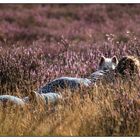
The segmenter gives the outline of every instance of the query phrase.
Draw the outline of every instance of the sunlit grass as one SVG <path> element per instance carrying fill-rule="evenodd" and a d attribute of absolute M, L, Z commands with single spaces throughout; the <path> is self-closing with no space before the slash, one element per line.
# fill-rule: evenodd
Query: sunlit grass
<path fill-rule="evenodd" d="M 97 87 L 97 89 L 94 88 L 89 90 L 91 91 L 86 90 L 87 94 L 85 93 L 83 97 L 77 92 L 72 94 L 73 96 L 64 101 L 60 102 L 59 104 L 54 107 L 52 106 L 48 108 L 41 107 L 36 104 L 34 106 L 30 105 L 30 107 L 21 110 L 6 108 L 3 110 L 1 107 L 0 116 L 0 121 L 1 125 L 0 130 L 0 135 L 3 136 L 9 135 L 12 136 L 68 136 L 126 136 L 138 136 L 140 132 L 139 123 L 139 111 L 140 107 L 139 100 L 139 89 L 134 87 L 128 91 L 129 88 L 127 84 L 120 84 L 118 89 L 113 88 L 109 85 Z M 90 94 L 93 94 L 92 99 L 90 95 Z"/>
<path fill-rule="evenodd" d="M 140 19 L 140 4 L 126 5 L 117 5 L 113 4 L 107 5 L 94 4 L 88 5 L 46 5 L 0 5 L 0 85 L 0 95 L 7 94 L 17 96 L 21 98 L 30 95 L 31 91 L 37 89 L 55 78 L 63 76 L 83 77 L 87 77 L 97 69 L 101 55 L 108 57 L 116 55 L 118 59 L 125 55 L 130 55 L 135 56 L 140 60 L 139 24 L 138 19 Z M 71 94 L 68 90 L 62 92 L 64 98 L 61 102 L 54 106 L 52 105 L 45 106 L 40 102 L 33 101 L 23 108 L 18 108 L 14 106 L 5 108 L 0 104 L 0 136 L 139 136 L 140 134 L 139 120 L 140 110 L 140 99 L 139 78 L 135 81 L 130 81 L 130 79 L 123 80 L 118 78 L 114 84 L 110 83 L 105 80 L 96 83 L 98 85 L 86 89 L 84 88 Z"/>

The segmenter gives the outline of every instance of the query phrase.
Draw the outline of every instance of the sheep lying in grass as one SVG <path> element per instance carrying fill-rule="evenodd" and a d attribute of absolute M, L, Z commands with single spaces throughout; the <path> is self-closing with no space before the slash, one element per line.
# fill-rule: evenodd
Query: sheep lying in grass
<path fill-rule="evenodd" d="M 68 77 L 62 77 L 55 79 L 39 89 L 37 92 L 41 94 L 51 92 L 57 92 L 61 89 L 71 89 L 69 90 L 73 91 L 80 88 L 84 86 L 85 87 L 87 87 L 95 83 L 97 80 L 98 79 L 102 78 L 103 76 L 111 70 L 114 70 L 118 63 L 118 61 L 116 57 L 116 56 L 111 57 L 113 58 L 106 58 L 103 56 L 100 61 L 98 71 L 95 72 L 91 74 L 89 78 L 84 78 Z"/>
<path fill-rule="evenodd" d="M 67 77 L 62 77 L 54 80 L 49 83 L 45 86 L 41 88 L 40 88 L 38 92 L 32 92 L 30 96 L 23 99 L 18 98 L 18 97 L 7 95 L 1 95 L 0 97 L 0 101 L 4 103 L 8 101 L 9 101 L 17 105 L 24 105 L 29 102 L 30 99 L 34 99 L 36 100 L 40 99 L 46 104 L 50 103 L 53 104 L 57 103 L 63 97 L 59 94 L 55 92 L 57 91 L 58 93 L 58 89 L 66 89 L 75 90 L 82 87 L 82 86 L 87 87 L 93 84 L 98 80 L 96 79 L 101 79 L 107 73 L 112 70 L 114 70 L 117 65 L 118 61 L 116 57 L 115 56 L 111 58 L 109 58 L 101 57 L 101 59 L 99 65 L 98 71 L 95 72 L 91 74 L 89 78 L 85 78 Z M 39 93 L 41 94 L 38 94 Z"/>
<path fill-rule="evenodd" d="M 102 57 L 100 61 L 98 70 L 95 72 L 91 74 L 89 78 L 82 78 L 68 77 L 64 77 L 58 78 L 52 81 L 45 86 L 41 88 L 40 88 L 38 92 L 33 91 L 29 96 L 22 99 L 19 98 L 15 96 L 7 95 L 0 95 L 0 104 L 2 104 L 4 108 L 5 107 L 10 103 L 10 104 L 20 106 L 24 106 L 32 100 L 40 101 L 46 105 L 51 104 L 55 104 L 62 100 L 62 95 L 58 93 L 57 94 L 56 91 L 58 92 L 59 89 L 69 89 L 74 90 L 83 86 L 86 87 L 87 87 L 94 83 L 99 79 L 101 79 L 111 73 L 109 72 L 112 71 L 119 74 L 123 77 L 127 77 L 128 73 L 130 77 L 131 76 L 134 76 L 135 74 L 139 74 L 140 70 L 140 63 L 137 58 L 136 58 L 132 56 L 125 56 L 118 62 L 117 58 L 116 57 L 108 58 Z M 110 78 L 113 79 L 113 77 Z M 115 68 L 115 72 L 114 70 Z"/>
<path fill-rule="evenodd" d="M 40 101 L 44 103 L 46 105 L 50 104 L 54 104 L 54 105 L 60 101 L 61 99 L 62 101 L 62 97 L 61 94 L 57 93 L 50 92 L 47 94 L 38 94 L 37 92 L 33 91 L 32 91 L 29 96 L 28 96 L 23 99 L 24 101 L 29 103 L 30 102 L 34 101 L 38 103 L 40 103 Z"/>
<path fill-rule="evenodd" d="M 6 107 L 11 106 L 26 107 L 24 106 L 28 104 L 29 103 L 33 103 L 30 101 L 34 101 L 33 100 L 39 103 L 41 103 L 41 101 L 44 105 L 48 106 L 46 105 L 52 104 L 54 105 L 58 103 L 62 98 L 62 96 L 60 94 L 56 93 L 51 93 L 53 92 L 46 94 L 39 94 L 35 92 L 30 92 L 32 93 L 28 96 L 22 99 L 15 96 L 9 95 L 0 95 L 0 104 L 3 105 L 1 106 L 5 108 Z"/>
<path fill-rule="evenodd" d="M 7 95 L 0 95 L 0 105 L 1 103 L 3 107 L 9 106 L 8 105 L 8 104 L 13 105 L 24 107 L 26 103 L 25 101 L 15 96 Z"/>

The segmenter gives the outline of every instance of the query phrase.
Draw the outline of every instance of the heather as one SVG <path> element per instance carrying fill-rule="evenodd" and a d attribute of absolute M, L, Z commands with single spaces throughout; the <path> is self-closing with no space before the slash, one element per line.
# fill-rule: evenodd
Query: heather
<path fill-rule="evenodd" d="M 140 16 L 140 4 L 79 4 L 75 5 L 65 4 L 51 4 L 29 5 L 25 4 L 19 5 L 8 4 L 10 5 L 0 5 L 0 83 L 0 94 L 6 94 L 15 95 L 19 97 L 24 97 L 30 94 L 31 91 L 36 89 L 55 78 L 63 76 L 83 77 L 87 77 L 97 69 L 101 55 L 108 57 L 115 55 L 120 59 L 123 55 L 131 55 L 135 56 L 139 59 L 140 52 L 139 50 L 140 44 L 139 40 L 140 34 L 139 22 Z M 23 110 L 8 109 L 4 110 L 0 107 L 0 135 L 3 136 L 140 136 L 139 117 L 140 113 L 139 78 L 136 81 L 124 80 L 120 79 L 113 85 L 104 81 L 97 84 L 97 87 L 93 87 L 75 92 L 73 96 L 55 106 L 54 111 L 51 106 L 46 109 L 40 105 L 32 104 L 27 108 Z M 69 91 L 64 91 L 64 95 L 69 94 Z"/>

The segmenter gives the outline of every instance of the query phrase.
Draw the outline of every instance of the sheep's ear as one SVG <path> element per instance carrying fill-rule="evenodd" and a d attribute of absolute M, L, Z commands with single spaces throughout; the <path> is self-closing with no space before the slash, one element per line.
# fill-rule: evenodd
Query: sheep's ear
<path fill-rule="evenodd" d="M 99 67 L 100 66 L 105 62 L 105 57 L 103 56 L 102 55 L 99 63 Z"/>
<path fill-rule="evenodd" d="M 112 58 L 112 62 L 116 64 L 118 64 L 118 60 L 116 56 L 113 56 Z"/>

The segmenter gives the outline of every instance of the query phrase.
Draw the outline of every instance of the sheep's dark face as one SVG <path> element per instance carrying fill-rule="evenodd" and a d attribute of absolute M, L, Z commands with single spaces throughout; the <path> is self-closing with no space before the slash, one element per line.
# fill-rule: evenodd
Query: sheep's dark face
<path fill-rule="evenodd" d="M 111 58 L 106 58 L 103 56 L 102 55 L 99 65 L 99 70 L 115 70 L 116 67 L 118 63 L 118 60 L 116 56 L 114 56 Z"/>

